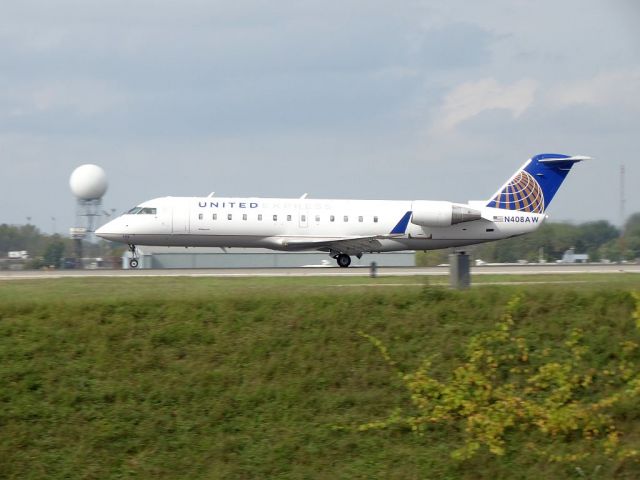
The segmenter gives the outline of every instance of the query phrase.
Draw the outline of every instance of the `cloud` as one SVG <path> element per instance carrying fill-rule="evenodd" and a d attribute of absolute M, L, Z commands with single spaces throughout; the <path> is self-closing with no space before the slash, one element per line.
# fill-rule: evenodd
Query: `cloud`
<path fill-rule="evenodd" d="M 510 112 L 513 118 L 517 118 L 532 106 L 537 88 L 537 82 L 531 79 L 522 79 L 510 85 L 502 85 L 493 78 L 487 78 L 477 81 L 464 83 L 456 87 L 444 97 L 444 101 L 439 113 L 437 128 L 445 130 L 451 130 L 461 123 L 476 116 L 485 111 L 494 110 L 506 110 Z"/>
<path fill-rule="evenodd" d="M 551 107 L 589 106 L 594 107 L 619 107 L 636 109 L 640 108 L 640 69 L 603 72 L 591 78 L 569 83 L 565 83 L 551 91 L 547 99 Z"/>
<path fill-rule="evenodd" d="M 489 2 L 414 0 L 397 4 L 378 0 L 268 2 L 264 0 L 185 0 L 180 2 L 72 0 L 7 2 L 0 20 L 0 161 L 6 178 L 15 179 L 0 190 L 0 221 L 20 222 L 28 215 L 36 219 L 39 211 L 47 228 L 49 216 L 73 218 L 73 199 L 68 191 L 67 175 L 81 162 L 101 163 L 111 177 L 108 201 L 121 208 L 153 196 L 227 190 L 227 194 L 298 195 L 296 184 L 317 195 L 368 198 L 480 198 L 493 192 L 518 161 L 540 151 L 576 152 L 609 159 L 634 158 L 640 121 L 640 37 L 637 33 L 637 7 L 622 8 L 620 2 L 499 0 Z M 565 218 L 593 218 L 609 215 L 606 203 L 556 202 L 553 208 Z M 613 171 L 607 161 L 593 162 L 572 179 L 576 200 L 590 177 L 595 183 Z M 320 167 L 328 162 L 341 174 L 327 177 Z M 640 191 L 629 191 L 629 206 L 640 205 Z M 50 199 L 45 206 L 27 202 L 44 197 Z M 151 181 L 140 182 L 140 172 L 151 172 Z M 629 159 L 628 179 L 638 182 Z M 606 194 L 618 187 L 614 181 Z"/>
<path fill-rule="evenodd" d="M 126 95 L 107 83 L 95 80 L 70 79 L 65 81 L 51 81 L 39 84 L 25 85 L 3 90 L 0 94 L 0 105 L 4 105 L 9 117 L 21 117 L 59 112 L 85 117 L 98 115 L 109 112 L 122 107 L 127 103 Z"/>

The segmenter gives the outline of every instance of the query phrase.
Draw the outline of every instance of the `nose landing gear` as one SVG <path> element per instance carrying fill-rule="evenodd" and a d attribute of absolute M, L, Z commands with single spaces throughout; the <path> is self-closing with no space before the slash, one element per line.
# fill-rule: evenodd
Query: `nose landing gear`
<path fill-rule="evenodd" d="M 130 268 L 134 269 L 138 267 L 139 266 L 138 255 L 135 244 L 129 244 L 129 250 L 130 250 L 132 254 L 132 258 L 129 260 L 129 264 Z"/>

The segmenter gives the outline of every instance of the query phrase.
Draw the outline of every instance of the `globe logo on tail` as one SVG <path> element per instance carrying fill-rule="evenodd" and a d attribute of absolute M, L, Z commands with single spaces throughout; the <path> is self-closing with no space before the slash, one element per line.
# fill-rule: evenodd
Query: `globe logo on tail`
<path fill-rule="evenodd" d="M 543 213 L 545 208 L 544 197 L 541 187 L 532 175 L 522 169 L 492 200 L 489 205 L 496 208 L 520 211 L 534 213 Z"/>

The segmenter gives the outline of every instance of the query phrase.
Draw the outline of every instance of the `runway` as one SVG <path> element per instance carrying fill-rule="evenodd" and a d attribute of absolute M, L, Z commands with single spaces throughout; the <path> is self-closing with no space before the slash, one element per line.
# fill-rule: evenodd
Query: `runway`
<path fill-rule="evenodd" d="M 218 269 L 178 269 L 110 270 L 103 269 L 89 270 L 14 271 L 0 271 L 0 280 L 54 279 L 63 278 L 106 278 L 110 277 L 125 278 L 164 277 L 331 277 L 370 277 L 370 267 L 351 267 L 347 269 L 336 267 L 306 267 L 301 268 L 266 268 Z M 506 264 L 475 266 L 471 269 L 471 275 L 512 275 L 601 274 L 623 273 L 640 274 L 640 264 L 528 264 L 524 265 Z M 440 276 L 446 276 L 450 273 L 447 265 L 437 267 L 379 267 L 376 274 L 381 277 Z"/>

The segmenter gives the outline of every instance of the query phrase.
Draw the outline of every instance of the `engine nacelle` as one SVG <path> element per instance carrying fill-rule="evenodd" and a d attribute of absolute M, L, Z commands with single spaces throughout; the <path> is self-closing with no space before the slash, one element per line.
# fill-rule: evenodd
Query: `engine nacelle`
<path fill-rule="evenodd" d="M 414 224 L 426 227 L 445 227 L 460 223 L 477 220 L 481 218 L 481 212 L 464 205 L 454 203 L 445 201 L 413 201 L 412 206 L 413 213 L 410 221 Z"/>

